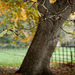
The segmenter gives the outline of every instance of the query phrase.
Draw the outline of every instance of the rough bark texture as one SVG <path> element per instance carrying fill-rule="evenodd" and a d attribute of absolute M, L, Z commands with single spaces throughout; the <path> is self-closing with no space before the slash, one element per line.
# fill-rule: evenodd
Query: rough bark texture
<path fill-rule="evenodd" d="M 71 8 L 69 7 L 65 10 L 64 10 L 68 5 L 67 0 L 58 0 L 56 3 L 52 4 L 49 3 L 49 0 L 38 0 L 38 1 L 40 4 L 38 7 L 38 9 L 43 15 L 44 13 L 44 18 L 46 18 L 46 20 L 38 25 L 38 28 L 34 38 L 30 47 L 24 60 L 20 68 L 19 72 L 23 73 L 21 74 L 24 75 L 53 75 L 51 71 L 50 70 L 50 65 L 49 67 L 50 62 L 50 58 L 55 48 L 58 41 L 59 36 L 61 28 L 60 30 L 60 28 L 63 24 L 64 22 L 70 14 L 71 12 Z M 58 16 L 56 16 L 52 18 L 48 18 L 47 20 L 47 18 L 49 15 L 50 17 L 55 14 L 59 12 L 63 12 Z M 41 4 L 44 2 L 45 7 L 48 9 L 48 13 L 47 11 Z M 43 19 L 41 16 L 39 21 L 41 21 Z M 60 16 L 62 17 L 59 17 Z"/>

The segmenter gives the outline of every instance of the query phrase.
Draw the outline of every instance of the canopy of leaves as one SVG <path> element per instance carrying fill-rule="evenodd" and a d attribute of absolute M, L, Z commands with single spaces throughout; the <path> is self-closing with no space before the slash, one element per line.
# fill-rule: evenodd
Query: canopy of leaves
<path fill-rule="evenodd" d="M 15 39 L 17 39 L 23 42 L 27 43 L 32 40 L 33 37 L 35 33 L 39 19 L 39 15 L 40 17 L 41 15 L 37 8 L 38 5 L 37 0 L 29 0 L 26 2 L 23 0 L 0 0 L 0 27 L 1 25 L 5 25 L 8 27 L 4 30 L 2 30 L 1 34 L 0 32 L 0 37 L 1 37 L 6 34 L 7 34 L 14 38 Z M 72 22 L 69 23 L 69 21 L 66 21 L 64 25 L 65 26 L 69 26 L 70 27 L 71 25 L 75 26 L 73 24 L 69 24 Z M 49 0 L 51 4 L 55 3 L 57 1 L 55 0 Z M 74 15 L 75 15 L 75 13 L 71 14 Z M 68 18 L 71 20 L 71 17 Z M 75 31 L 73 32 L 74 34 L 75 32 Z"/>
<path fill-rule="evenodd" d="M 37 9 L 37 5 L 36 0 L 35 0 L 24 2 L 24 0 L 0 0 L 0 16 L 1 20 L 0 21 L 0 25 L 7 25 L 7 29 L 2 31 L 1 35 L 0 33 L 0 37 L 1 37 L 6 33 L 11 36 L 15 39 L 21 40 L 22 41 L 28 43 L 34 35 L 37 27 L 36 21 L 38 23 L 39 18 L 38 20 L 40 13 L 39 15 L 39 11 Z"/>

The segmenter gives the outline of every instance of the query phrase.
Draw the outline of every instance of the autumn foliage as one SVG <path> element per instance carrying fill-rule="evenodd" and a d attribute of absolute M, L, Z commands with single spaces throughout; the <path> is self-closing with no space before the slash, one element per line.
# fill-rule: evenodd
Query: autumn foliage
<path fill-rule="evenodd" d="M 28 1 L 22 0 L 0 0 L 0 17 L 3 17 L 1 21 L 0 22 L 0 27 L 2 25 L 6 25 L 7 27 L 7 29 L 2 31 L 1 35 L 0 33 L 0 37 L 1 37 L 6 34 L 10 35 L 11 36 L 15 39 L 18 39 L 20 41 L 28 43 L 28 42 L 32 40 L 32 39 L 35 34 L 39 19 L 39 16 L 42 16 L 40 12 L 38 11 L 37 7 L 38 5 L 37 0 L 26 0 Z M 58 0 L 49 0 L 51 4 L 53 4 Z"/>
<path fill-rule="evenodd" d="M 19 39 L 17 40 L 23 41 L 27 43 L 31 40 L 32 40 L 33 37 L 35 33 L 37 27 L 38 19 L 40 14 L 38 10 L 37 9 L 37 5 L 39 4 L 36 4 L 36 0 L 35 0 L 24 2 L 24 0 L 0 0 L 0 17 L 3 17 L 2 21 L 0 21 L 0 25 L 7 25 L 7 29 L 2 31 L 1 35 L 0 36 L 1 37 L 5 34 L 7 33 L 8 34 L 12 36 L 13 36 L 14 39 Z"/>

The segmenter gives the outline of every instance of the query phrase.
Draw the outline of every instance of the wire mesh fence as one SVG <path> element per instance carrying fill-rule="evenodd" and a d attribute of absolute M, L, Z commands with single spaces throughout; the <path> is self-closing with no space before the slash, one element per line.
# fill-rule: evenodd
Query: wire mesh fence
<path fill-rule="evenodd" d="M 59 49 L 56 49 L 52 56 L 50 61 L 60 63 L 75 63 L 75 47 L 56 47 Z"/>

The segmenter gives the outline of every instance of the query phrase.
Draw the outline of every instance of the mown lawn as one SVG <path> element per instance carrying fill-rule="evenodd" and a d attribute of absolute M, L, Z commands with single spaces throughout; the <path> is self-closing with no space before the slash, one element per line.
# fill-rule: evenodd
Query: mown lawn
<path fill-rule="evenodd" d="M 23 60 L 25 55 L 26 55 L 27 49 L 4 49 L 0 50 L 0 66 L 4 67 L 8 66 L 9 67 L 15 67 L 15 66 L 19 67 L 21 64 Z"/>

